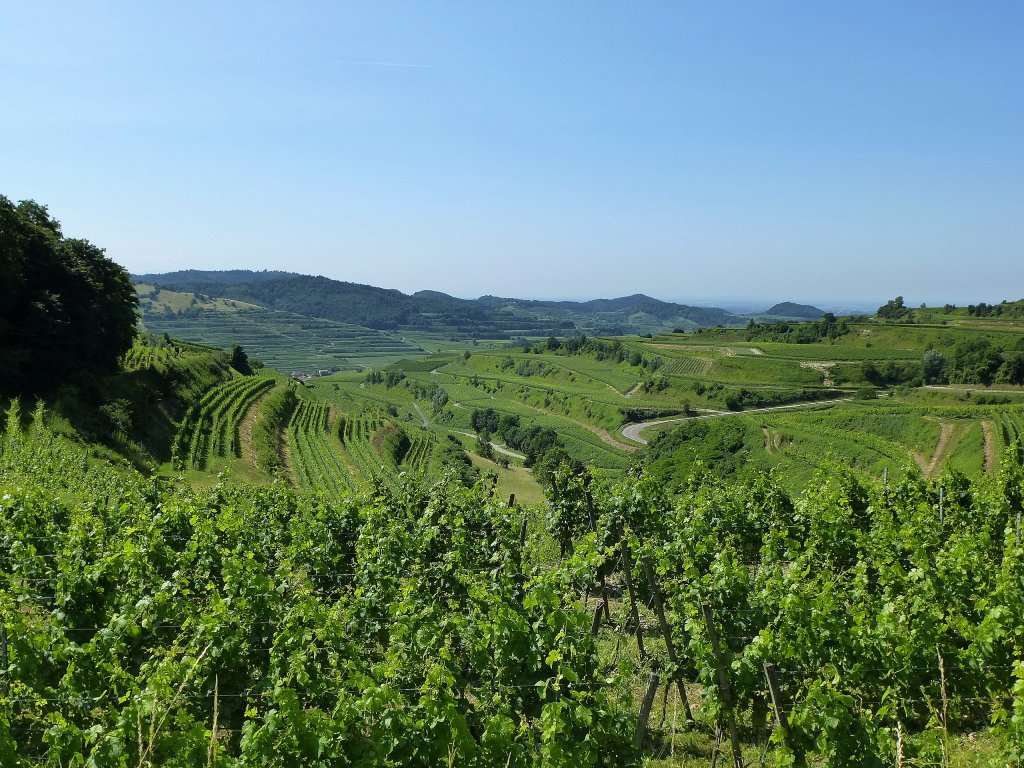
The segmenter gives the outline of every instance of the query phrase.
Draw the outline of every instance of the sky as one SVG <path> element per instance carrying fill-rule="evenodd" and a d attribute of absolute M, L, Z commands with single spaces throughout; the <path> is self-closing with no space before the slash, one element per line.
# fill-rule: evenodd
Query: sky
<path fill-rule="evenodd" d="M 792 300 L 834 305 L 880 302 L 899 294 L 910 304 L 1012 300 L 1024 297 L 1024 2 L 901 2 L 482 2 L 34 2 L 0 6 L 0 195 L 47 204 L 67 235 L 89 239 L 134 273 L 187 269 L 281 269 L 404 290 L 437 289 L 451 294 L 580 299 L 640 293 L 694 303 Z"/>

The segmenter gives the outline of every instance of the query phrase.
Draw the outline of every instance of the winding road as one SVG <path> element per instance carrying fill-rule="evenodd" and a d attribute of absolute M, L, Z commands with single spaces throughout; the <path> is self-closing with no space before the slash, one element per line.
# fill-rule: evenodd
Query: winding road
<path fill-rule="evenodd" d="M 620 431 L 623 437 L 646 446 L 649 442 L 640 435 L 645 430 L 651 427 L 669 423 L 701 419 L 717 418 L 790 409 L 806 408 L 850 401 L 852 397 L 798 403 L 737 411 L 717 411 L 694 416 L 688 416 L 662 419 L 627 425 Z"/>

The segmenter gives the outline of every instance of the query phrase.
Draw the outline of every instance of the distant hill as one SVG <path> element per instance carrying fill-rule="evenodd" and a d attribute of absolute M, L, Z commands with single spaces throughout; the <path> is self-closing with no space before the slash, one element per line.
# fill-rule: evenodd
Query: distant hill
<path fill-rule="evenodd" d="M 746 319 L 719 308 L 703 308 L 665 302 L 640 294 L 612 299 L 597 299 L 585 302 L 532 300 L 486 296 L 470 300 L 427 289 L 408 296 L 400 291 L 312 276 L 284 272 L 216 271 L 187 271 L 133 276 L 134 281 L 173 290 L 242 301 L 278 310 L 390 331 L 442 333 L 453 337 L 503 339 L 580 333 L 606 335 L 664 332 L 678 327 L 691 328 L 716 325 L 740 326 Z"/>
<path fill-rule="evenodd" d="M 825 313 L 824 311 L 811 305 L 807 305 L 790 302 L 782 302 L 776 304 L 764 312 L 763 315 L 776 317 L 795 318 L 814 320 L 821 318 Z"/>

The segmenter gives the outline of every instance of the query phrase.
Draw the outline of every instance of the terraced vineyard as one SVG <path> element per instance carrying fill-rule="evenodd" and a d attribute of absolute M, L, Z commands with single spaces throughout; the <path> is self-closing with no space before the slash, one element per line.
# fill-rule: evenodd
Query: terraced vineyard
<path fill-rule="evenodd" d="M 384 462 L 379 454 L 374 450 L 372 442 L 375 434 L 387 422 L 382 416 L 375 414 L 368 416 L 358 416 L 345 419 L 344 425 L 341 437 L 346 450 L 363 477 L 367 479 L 382 478 L 389 476 Z"/>
<path fill-rule="evenodd" d="M 1004 449 L 1016 445 L 1018 453 L 1021 453 L 1024 445 L 1024 413 L 1018 408 L 1004 410 L 994 415 L 994 420 Z"/>
<path fill-rule="evenodd" d="M 694 356 L 669 358 L 659 370 L 663 374 L 687 376 L 701 376 L 707 373 L 712 366 L 712 362 L 709 358 Z"/>
<path fill-rule="evenodd" d="M 141 336 L 122 358 L 121 363 L 124 370 L 131 371 L 153 368 L 164 368 L 173 361 L 192 354 L 199 353 L 205 354 L 209 352 L 209 348 L 198 345 L 176 341 L 168 343 L 147 338 Z"/>
<path fill-rule="evenodd" d="M 321 490 L 337 494 L 356 487 L 355 482 L 338 452 L 332 445 L 330 439 L 331 415 L 329 406 L 322 401 L 300 400 L 292 415 L 287 431 L 293 474 L 298 487 L 308 490 Z"/>
<path fill-rule="evenodd" d="M 272 387 L 275 380 L 268 376 L 235 378 L 210 390 L 186 415 L 179 426 L 172 448 L 172 462 L 175 468 L 202 470 L 206 468 L 210 459 L 216 457 L 241 457 L 240 426 L 245 413 L 261 394 Z"/>
<path fill-rule="evenodd" d="M 241 344 L 252 356 L 263 361 L 267 366 L 283 372 L 315 373 L 319 370 L 357 370 L 368 365 L 384 365 L 398 360 L 426 354 L 423 350 L 398 338 L 365 327 L 251 306 L 246 306 L 230 311 L 201 307 L 195 309 L 189 316 L 163 315 L 147 315 L 144 319 L 145 329 L 154 334 L 168 333 L 173 337 L 228 348 L 235 343 Z"/>

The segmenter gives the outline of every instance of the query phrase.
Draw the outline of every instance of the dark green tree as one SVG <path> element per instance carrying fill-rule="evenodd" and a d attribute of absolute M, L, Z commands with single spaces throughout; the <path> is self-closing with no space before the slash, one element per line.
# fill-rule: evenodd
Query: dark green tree
<path fill-rule="evenodd" d="M 904 300 L 902 296 L 898 296 L 889 301 L 878 309 L 876 313 L 877 317 L 885 319 L 898 319 L 906 315 L 909 311 L 904 304 Z"/>
<path fill-rule="evenodd" d="M 16 205 L 0 195 L 0 393 L 42 392 L 70 382 L 76 382 L 115 370 L 121 355 L 131 347 L 136 327 L 137 296 L 127 271 L 104 256 L 103 250 L 85 240 L 64 238 L 59 222 L 50 216 L 46 207 L 27 200 Z"/>
<path fill-rule="evenodd" d="M 244 375 L 248 376 L 254 374 L 247 355 L 242 346 L 236 343 L 232 345 L 230 364 L 232 368 Z"/>

